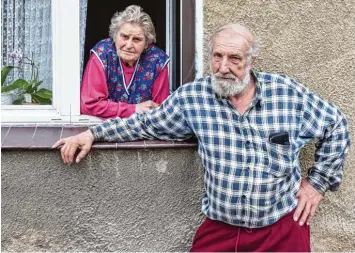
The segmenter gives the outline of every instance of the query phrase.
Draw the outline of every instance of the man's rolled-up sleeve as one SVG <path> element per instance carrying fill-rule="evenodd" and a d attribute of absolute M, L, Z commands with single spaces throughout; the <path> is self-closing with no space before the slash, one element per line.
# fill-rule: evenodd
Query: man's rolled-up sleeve
<path fill-rule="evenodd" d="M 350 135 L 348 127 L 348 123 L 345 115 L 334 105 L 323 100 L 314 94 L 310 94 L 305 104 L 301 134 L 301 138 L 318 138 L 319 140 L 316 146 L 315 161 L 313 165 L 308 172 L 308 180 L 312 186 L 324 195 L 327 190 L 334 191 L 338 189 L 343 177 L 343 170 L 344 162 L 350 146 Z"/>

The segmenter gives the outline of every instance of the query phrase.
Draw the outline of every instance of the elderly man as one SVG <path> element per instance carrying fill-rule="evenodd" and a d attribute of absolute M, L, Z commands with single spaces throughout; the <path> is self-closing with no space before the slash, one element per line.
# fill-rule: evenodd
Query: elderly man
<path fill-rule="evenodd" d="M 77 149 L 82 149 L 76 158 L 78 163 L 89 151 L 93 142 L 98 140 L 115 141 L 131 141 L 142 139 L 183 140 L 195 135 L 199 145 L 198 150 L 204 166 L 204 195 L 202 201 L 202 212 L 206 215 L 206 219 L 198 230 L 194 238 L 191 251 L 310 251 L 310 233 L 309 224 L 326 190 L 337 190 L 342 179 L 344 160 L 350 146 L 349 133 L 346 119 L 336 106 L 322 99 L 294 80 L 284 75 L 254 72 L 251 70 L 258 50 L 253 34 L 243 26 L 236 24 L 224 26 L 214 33 L 210 42 L 210 50 L 212 75 L 184 85 L 168 98 L 160 107 L 144 114 L 136 114 L 127 119 L 110 119 L 76 136 L 59 140 L 54 147 L 64 144 L 60 151 L 64 162 L 70 164 L 74 161 L 74 155 Z M 314 138 L 319 140 L 313 165 L 309 170 L 307 178 L 302 178 L 298 157 L 301 148 Z"/>

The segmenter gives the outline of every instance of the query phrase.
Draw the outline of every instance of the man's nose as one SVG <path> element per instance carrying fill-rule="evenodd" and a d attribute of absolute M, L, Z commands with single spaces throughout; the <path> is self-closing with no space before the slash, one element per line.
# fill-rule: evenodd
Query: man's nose
<path fill-rule="evenodd" d="M 229 64 L 228 60 L 224 58 L 224 60 L 223 58 L 220 66 L 219 71 L 221 74 L 225 74 L 230 73 Z"/>

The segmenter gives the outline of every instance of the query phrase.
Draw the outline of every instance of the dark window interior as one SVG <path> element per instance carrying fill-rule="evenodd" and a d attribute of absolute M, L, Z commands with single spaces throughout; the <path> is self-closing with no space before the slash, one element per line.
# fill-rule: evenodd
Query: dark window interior
<path fill-rule="evenodd" d="M 146 13 L 150 16 L 155 27 L 157 37 L 157 46 L 166 51 L 166 0 L 155 0 L 153 5 L 152 1 L 140 0 L 121 1 L 115 0 L 88 0 L 87 13 L 86 30 L 84 60 L 84 65 L 85 67 L 90 55 L 90 51 L 98 41 L 108 37 L 108 32 L 111 19 L 115 12 L 124 10 L 128 6 L 133 4 L 141 6 Z M 170 53 L 175 55 L 174 60 L 169 66 L 172 70 L 173 87 L 178 87 L 180 84 L 180 4 L 179 0 L 173 0 L 172 7 L 174 11 L 173 18 L 174 19 L 173 26 L 176 33 L 173 37 L 173 45 L 176 50 Z"/>
<path fill-rule="evenodd" d="M 143 9 L 151 18 L 155 27 L 157 36 L 157 46 L 165 50 L 165 36 L 166 32 L 165 28 L 166 18 L 166 9 L 165 0 L 156 0 L 154 5 L 149 1 L 135 0 L 131 1 L 103 0 L 88 0 L 87 13 L 86 29 L 85 48 L 85 55 L 84 60 L 86 64 L 90 55 L 90 51 L 97 42 L 103 39 L 108 37 L 108 32 L 111 19 L 115 12 L 119 12 L 124 10 L 127 6 L 135 4 L 141 6 Z"/>

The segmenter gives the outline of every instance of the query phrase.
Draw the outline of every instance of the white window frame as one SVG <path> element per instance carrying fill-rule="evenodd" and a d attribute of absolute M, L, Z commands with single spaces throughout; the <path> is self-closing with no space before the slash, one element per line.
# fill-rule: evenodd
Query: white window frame
<path fill-rule="evenodd" d="M 203 48 L 204 40 L 203 33 L 204 29 L 203 25 L 204 21 L 203 8 L 204 4 L 204 0 L 195 0 L 195 78 L 199 78 L 203 76 L 204 65 L 203 58 Z"/>
<path fill-rule="evenodd" d="M 2 105 L 1 112 L 1 120 L 2 124 L 61 124 L 88 124 L 102 121 L 99 118 L 85 115 L 80 115 L 80 25 L 80 4 L 79 0 L 52 0 L 52 59 L 53 57 L 52 66 L 53 79 L 52 88 L 53 94 L 52 105 Z"/>

